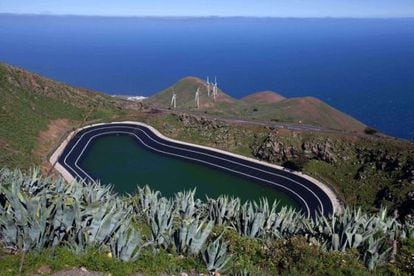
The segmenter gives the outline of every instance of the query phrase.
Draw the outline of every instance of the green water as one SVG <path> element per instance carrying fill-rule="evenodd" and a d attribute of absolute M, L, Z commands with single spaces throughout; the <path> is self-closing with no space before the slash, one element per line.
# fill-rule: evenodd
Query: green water
<path fill-rule="evenodd" d="M 256 200 L 262 197 L 266 197 L 271 201 L 276 199 L 280 200 L 282 205 L 296 206 L 295 202 L 286 195 L 271 188 L 221 171 L 186 161 L 160 155 L 152 152 L 138 145 L 134 137 L 127 135 L 115 135 L 111 136 L 104 136 L 93 140 L 86 154 L 86 158 L 80 164 L 85 171 L 99 178 L 103 184 L 113 184 L 115 192 L 134 194 L 137 185 L 141 186 L 148 185 L 153 189 L 161 191 L 164 196 L 171 196 L 177 192 L 197 188 L 197 195 L 200 199 L 204 199 L 206 194 L 210 197 L 216 197 L 223 194 L 239 197 L 243 200 Z"/>

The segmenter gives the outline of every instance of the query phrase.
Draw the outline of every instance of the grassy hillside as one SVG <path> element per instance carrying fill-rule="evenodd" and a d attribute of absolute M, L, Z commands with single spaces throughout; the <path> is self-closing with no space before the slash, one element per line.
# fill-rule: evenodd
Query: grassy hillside
<path fill-rule="evenodd" d="M 268 103 L 254 104 L 245 109 L 243 113 L 252 118 L 262 120 L 268 120 L 286 122 L 299 123 L 324 127 L 332 129 L 353 131 L 362 132 L 366 127 L 364 124 L 334 108 L 314 97 L 303 97 L 301 98 L 295 98 L 285 99 L 275 103 Z"/>
<path fill-rule="evenodd" d="M 121 103 L 107 95 L 71 87 L 5 64 L 0 64 L 0 167 L 6 166 L 13 167 L 27 167 L 34 163 L 39 164 L 38 157 L 33 154 L 38 142 L 40 132 L 46 129 L 51 121 L 59 119 L 65 119 L 74 127 L 85 119 L 91 120 L 99 118 L 109 118 L 114 115 L 122 113 Z"/>
<path fill-rule="evenodd" d="M 188 116 L 174 116 L 167 113 L 139 112 L 133 103 L 115 99 L 109 96 L 71 87 L 7 65 L 0 64 L 0 166 L 17 167 L 26 169 L 34 165 L 44 165 L 48 170 L 47 157 L 59 143 L 60 139 L 83 122 L 88 123 L 99 121 L 124 120 L 136 120 L 148 123 L 169 137 L 214 147 L 280 164 L 299 161 L 306 172 L 333 186 L 345 203 L 356 206 L 362 206 L 368 209 L 385 205 L 410 212 L 413 200 L 414 166 L 414 147 L 412 143 L 389 140 L 373 136 L 355 136 L 351 134 L 337 134 L 271 130 L 262 126 L 235 123 L 231 124 Z M 345 126 L 354 120 L 313 98 L 283 99 L 272 93 L 259 93 L 241 101 L 235 100 L 220 91 L 216 103 L 209 98 L 203 99 L 215 109 L 227 111 L 232 108 L 234 115 L 244 109 L 240 117 L 247 115 L 270 118 L 280 110 L 279 117 L 290 116 L 288 120 L 297 120 L 301 116 L 305 116 L 305 122 L 317 122 L 321 115 L 331 114 L 323 120 L 332 124 L 340 122 Z M 191 108 L 194 91 L 200 86 L 203 94 L 203 81 L 193 78 L 185 78 L 175 85 L 177 95 L 183 104 Z M 166 89 L 149 100 L 168 105 L 171 92 Z M 257 111 L 250 111 L 243 101 L 261 103 Z M 263 99 L 275 102 L 267 105 L 263 104 Z M 317 113 L 322 109 L 326 110 L 322 113 Z M 336 114 L 342 115 L 335 119 Z"/>
<path fill-rule="evenodd" d="M 177 95 L 177 110 L 203 113 L 216 114 L 232 117 L 240 117 L 246 119 L 252 119 L 288 123 L 313 125 L 336 130 L 343 130 L 353 132 L 363 132 L 366 127 L 364 124 L 332 107 L 318 99 L 311 97 L 295 98 L 287 99 L 279 94 L 269 91 L 260 92 L 252 94 L 239 100 L 232 98 L 221 90 L 215 103 L 212 98 L 207 96 L 206 84 L 203 80 L 193 77 L 189 77 L 181 80 L 172 86 L 164 90 L 149 98 L 146 102 L 152 105 L 168 109 L 171 101 L 173 87 Z M 200 109 L 195 108 L 195 92 L 199 86 L 201 90 L 200 97 Z"/>
<path fill-rule="evenodd" d="M 374 240 L 368 239 L 352 248 L 347 242 L 344 250 L 337 250 L 334 240 L 334 232 L 320 234 L 323 224 L 307 230 L 300 225 L 311 227 L 312 223 L 291 223 L 297 217 L 288 212 L 276 216 L 285 216 L 280 225 L 270 227 L 251 227 L 264 233 L 253 235 L 237 228 L 237 218 L 259 218 L 261 214 L 234 216 L 229 224 L 214 224 L 206 244 L 211 245 L 219 235 L 225 242 L 231 261 L 227 268 L 230 273 L 275 274 L 348 274 L 369 275 L 373 273 L 411 275 L 413 268 L 413 239 L 403 239 L 400 226 L 384 231 L 385 227 L 396 226 L 391 217 L 376 213 L 382 205 L 399 211 L 400 218 L 414 217 L 414 143 L 372 135 L 356 135 L 349 133 L 293 131 L 252 124 L 233 123 L 180 113 L 174 114 L 147 109 L 142 112 L 137 111 L 139 104 L 118 100 L 104 94 L 71 87 L 5 64 L 0 64 L 0 166 L 28 168 L 41 162 L 65 133 L 85 122 L 121 120 L 135 120 L 148 123 L 172 138 L 214 147 L 279 164 L 294 164 L 300 169 L 330 185 L 347 206 L 360 206 L 371 215 L 363 215 L 365 219 L 374 217 L 374 224 L 379 230 L 373 236 Z M 177 203 L 185 200 L 206 210 L 213 210 L 205 205 L 216 201 L 197 202 L 187 194 L 179 194 L 174 202 L 162 199 L 152 191 L 140 196 L 121 198 L 108 194 L 109 190 L 103 193 L 93 191 L 97 186 L 77 186 L 83 193 L 62 192 L 70 186 L 63 182 L 38 177 L 34 174 L 23 176 L 19 172 L 11 173 L 4 169 L 1 176 L 0 224 L 0 229 L 12 228 L 7 234 L 19 233 L 16 239 L 8 239 L 15 251 L 0 250 L 0 264 L 5 275 L 17 275 L 21 263 L 23 274 L 33 274 L 43 266 L 53 271 L 74 267 L 84 266 L 91 270 L 111 272 L 115 275 L 124 275 L 139 272 L 146 274 L 177 273 L 183 271 L 209 273 L 201 254 L 189 254 L 174 245 L 174 237 L 200 214 L 206 216 L 205 211 L 192 214 L 190 220 L 180 218 L 187 213 L 176 206 L 191 206 Z M 216 113 L 226 116 L 244 116 L 266 120 L 303 120 L 311 123 L 352 128 L 357 128 L 359 123 L 314 98 L 283 99 L 272 93 L 260 93 L 238 101 L 220 91 L 216 103 L 203 95 L 203 81 L 193 78 L 186 78 L 175 84 L 179 106 L 183 111 L 194 110 L 194 91 L 201 85 L 202 95 L 200 113 Z M 87 240 L 85 244 L 76 237 L 91 237 L 84 234 L 104 220 L 95 214 L 104 214 L 107 221 L 129 213 L 131 220 L 112 220 L 130 228 L 116 228 L 119 233 L 99 236 L 116 238 L 99 243 Z M 173 222 L 164 234 L 157 235 L 151 227 L 155 227 L 155 210 L 172 214 Z M 350 224 L 348 219 L 337 220 L 333 231 L 342 231 L 351 225 L 365 236 L 360 212 L 350 215 L 355 222 Z M 89 224 L 78 219 L 63 231 L 64 224 L 74 210 L 82 207 L 84 212 L 92 212 L 83 219 L 93 218 L 97 223 Z M 126 262 L 119 260 L 135 244 L 150 242 L 150 246 L 143 247 L 135 261 Z M 172 94 L 168 89 L 150 99 L 148 103 L 168 107 Z M 395 261 L 389 264 L 392 233 L 396 230 L 401 236 Z M 40 238 L 33 236 L 32 221 L 56 222 L 41 226 L 49 231 Z M 17 209 L 30 218 L 23 221 L 13 212 L 1 212 L 6 205 Z M 49 246 L 57 235 L 50 231 L 50 225 L 56 228 L 62 243 L 57 247 Z M 152 212 L 139 201 L 147 196 L 157 198 L 147 201 L 155 204 Z M 22 241 L 27 242 L 34 239 L 29 248 L 39 248 L 26 254 L 22 252 Z M 375 250 L 385 253 L 383 257 L 369 253 L 366 247 L 377 244 Z M 40 188 L 10 189 L 14 185 L 35 185 Z M 369 271 L 371 257 L 377 260 L 377 270 Z M 35 213 L 31 207 L 48 205 L 50 209 L 39 207 Z M 338 232 L 342 244 L 348 236 Z M 284 231 L 289 222 L 295 231 Z M 241 213 L 252 208 L 237 206 Z M 238 225 L 252 225 L 259 222 L 255 220 Z M 219 202 L 214 211 L 207 216 L 218 214 Z M 15 225 L 21 226 L 22 231 L 12 231 Z M 26 190 L 41 192 L 37 197 Z M 63 208 L 64 212 L 44 212 Z M 412 233 L 412 223 L 404 226 Z M 143 235 L 128 235 L 136 230 Z M 1 204 L 6 199 L 14 204 Z M 44 143 L 52 136 L 53 143 Z M 118 211 L 115 217 L 108 210 Z M 83 197 L 74 201 L 74 195 Z M 98 199 L 90 195 L 102 195 Z M 260 207 L 251 207 L 258 212 Z M 267 233 L 265 229 L 277 231 Z M 225 203 L 226 208 L 234 205 Z M 131 241 L 132 236 L 140 238 Z"/>

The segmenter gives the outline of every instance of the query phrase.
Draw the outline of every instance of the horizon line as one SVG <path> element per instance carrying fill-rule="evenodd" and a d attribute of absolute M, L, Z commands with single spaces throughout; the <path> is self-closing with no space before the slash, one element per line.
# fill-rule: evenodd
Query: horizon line
<path fill-rule="evenodd" d="M 87 17 L 110 18 L 150 18 L 185 19 L 230 19 L 239 18 L 266 19 L 414 19 L 414 15 L 412 16 L 366 16 L 362 17 L 356 16 L 265 16 L 243 15 L 177 15 L 95 15 L 73 14 L 66 14 L 44 13 L 16 13 L 0 12 L 0 16 L 8 15 L 13 16 L 37 16 L 60 17 Z"/>

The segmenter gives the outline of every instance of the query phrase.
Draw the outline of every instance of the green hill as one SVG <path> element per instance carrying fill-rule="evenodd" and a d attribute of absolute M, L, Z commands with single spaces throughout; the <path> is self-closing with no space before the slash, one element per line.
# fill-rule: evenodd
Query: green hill
<path fill-rule="evenodd" d="M 91 120 L 99 118 L 109 118 L 115 114 L 121 113 L 121 101 L 107 95 L 69 86 L 40 76 L 12 66 L 0 63 L 0 148 L 0 166 L 19 167 L 27 167 L 34 163 L 39 163 L 33 153 L 38 142 L 39 133 L 46 128 L 51 121 L 64 118 L 71 121 L 80 122 L 85 119 Z"/>
<path fill-rule="evenodd" d="M 353 132 L 362 132 L 367 126 L 355 119 L 332 107 L 320 100 L 312 97 L 293 98 L 288 99 L 279 94 L 269 91 L 260 92 L 252 94 L 239 100 L 231 97 L 219 89 L 216 101 L 214 102 L 212 97 L 208 97 L 207 93 L 206 84 L 203 80 L 195 77 L 188 77 L 179 81 L 170 87 L 154 95 L 146 100 L 147 103 L 162 108 L 170 108 L 173 87 L 177 95 L 177 110 L 182 111 L 188 111 L 215 114 L 232 117 L 238 117 L 246 119 L 254 119 L 268 121 L 276 121 L 285 123 L 306 124 L 324 127 L 329 129 L 342 130 Z M 200 87 L 200 107 L 198 110 L 195 105 L 195 91 Z"/>

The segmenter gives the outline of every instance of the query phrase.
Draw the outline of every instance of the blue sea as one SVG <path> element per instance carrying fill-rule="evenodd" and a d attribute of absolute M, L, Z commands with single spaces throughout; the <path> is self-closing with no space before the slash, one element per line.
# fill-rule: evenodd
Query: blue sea
<path fill-rule="evenodd" d="M 142 95 L 148 96 L 169 86 L 180 78 L 191 75 L 204 78 L 217 76 L 220 87 L 233 97 L 240 98 L 255 91 L 274 90 L 288 97 L 313 96 L 321 99 L 367 124 L 388 134 L 408 139 L 414 139 L 414 19 L 282 19 L 260 18 L 135 18 L 27 16 L 0 15 L 0 61 L 23 67 L 54 79 L 80 86 L 113 94 Z"/>

